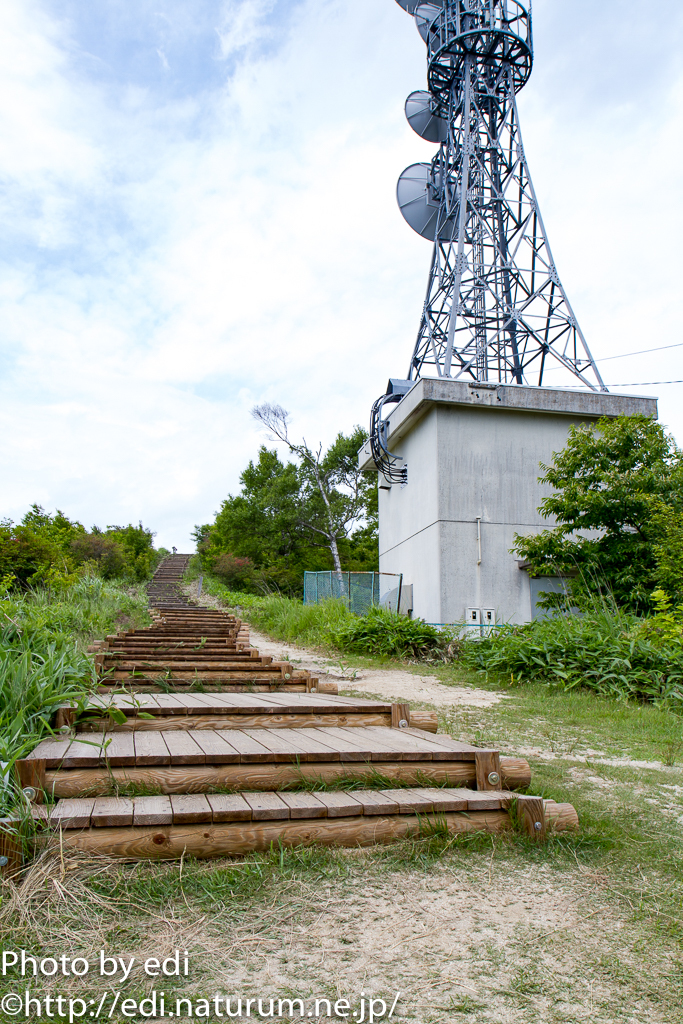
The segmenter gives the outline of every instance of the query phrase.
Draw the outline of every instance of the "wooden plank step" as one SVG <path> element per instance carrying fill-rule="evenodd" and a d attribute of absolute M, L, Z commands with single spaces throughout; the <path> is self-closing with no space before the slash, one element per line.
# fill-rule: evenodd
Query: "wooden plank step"
<path fill-rule="evenodd" d="M 197 728 L 287 728 L 305 726 L 391 726 L 395 717 L 402 720 L 406 716 L 422 730 L 435 731 L 438 724 L 436 715 L 413 714 L 407 704 L 393 705 L 378 701 L 339 697 L 335 695 L 311 693 L 283 693 L 275 691 L 268 694 L 205 693 L 201 694 L 111 694 L 92 698 L 77 720 L 72 709 L 65 705 L 58 710 L 55 720 L 57 730 L 63 724 L 75 724 L 77 731 L 124 731 L 130 729 Z M 128 720 L 124 724 L 107 715 L 110 709 L 123 712 Z"/>
<path fill-rule="evenodd" d="M 492 811 L 508 808 L 513 798 L 511 794 L 484 794 L 466 789 L 442 789 L 406 788 L 391 790 L 356 789 L 352 792 L 336 791 L 304 792 L 245 792 L 234 794 L 179 794 L 168 796 L 146 796 L 131 798 L 93 797 L 60 800 L 49 813 L 49 824 L 65 829 L 97 828 L 130 825 L 215 823 L 231 821 L 298 820 L 388 815 L 445 814 L 455 811 Z"/>
<path fill-rule="evenodd" d="M 219 733 L 214 730 L 160 731 L 154 734 L 134 733 L 86 733 L 87 739 L 66 737 L 41 741 L 25 760 L 45 760 L 47 770 L 114 765 L 150 764 L 146 759 L 162 751 L 164 743 L 170 754 L 170 764 L 205 764 L 204 745 L 214 743 L 213 750 L 225 749 L 225 764 L 234 761 L 234 752 L 239 753 L 239 763 L 310 761 L 376 762 L 393 761 L 474 761 L 478 749 L 454 742 L 451 751 L 429 734 L 406 736 L 404 731 L 377 726 L 363 729 L 324 727 L 291 730 L 284 736 L 284 730 L 236 729 Z"/>
<path fill-rule="evenodd" d="M 252 681 L 240 681 L 220 679 L 210 681 L 202 680 L 173 678 L 168 681 L 164 676 L 157 678 L 132 677 L 122 680 L 99 679 L 97 686 L 98 692 L 104 694 L 114 691 L 133 693 L 195 692 L 199 689 L 203 692 L 209 692 L 213 689 L 238 693 L 302 693 L 323 690 L 323 684 L 309 687 L 305 680 L 284 681 L 275 676 L 268 680 Z M 336 684 L 325 682 L 323 692 L 336 693 Z"/>
<path fill-rule="evenodd" d="M 144 693 L 133 695 L 126 693 L 114 693 L 106 695 L 96 695 L 90 698 L 83 713 L 89 715 L 95 712 L 106 712 L 109 707 L 122 711 L 128 716 L 134 717 L 139 711 L 152 714 L 156 717 L 166 717 L 176 715 L 188 715 L 200 712 L 204 714 L 222 714 L 228 712 L 239 714 L 281 714 L 341 712 L 356 713 L 391 714 L 392 707 L 390 703 L 373 700 L 345 698 L 329 694 L 287 693 L 257 694 L 212 692 L 208 693 Z"/>

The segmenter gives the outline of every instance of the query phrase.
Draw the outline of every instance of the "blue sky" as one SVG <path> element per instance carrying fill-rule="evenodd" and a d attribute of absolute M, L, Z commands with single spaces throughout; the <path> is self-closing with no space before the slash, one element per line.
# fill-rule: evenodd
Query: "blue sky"
<path fill-rule="evenodd" d="M 209 520 L 263 440 L 248 411 L 258 400 L 278 401 L 292 412 L 293 431 L 317 443 L 367 420 L 369 407 L 390 376 L 404 376 L 419 320 L 431 250 L 405 225 L 394 202 L 395 181 L 405 165 L 431 157 L 432 148 L 414 135 L 402 116 L 405 96 L 425 83 L 425 50 L 412 21 L 393 0 L 135 0 L 6 0 L 0 32 L 4 60 L 0 63 L 0 318 L 1 514 L 18 518 L 33 500 L 99 526 L 139 520 L 157 530 L 157 542 L 186 548 L 192 525 Z M 628 1 L 538 0 L 534 5 L 536 68 L 519 101 L 526 150 L 557 265 L 584 332 L 609 384 L 683 379 L 683 347 L 621 360 L 612 356 L 680 342 L 683 77 L 680 46 L 683 7 L 669 0 L 652 9 Z M 661 417 L 683 443 L 682 385 L 627 387 L 627 391 L 659 394 Z"/>

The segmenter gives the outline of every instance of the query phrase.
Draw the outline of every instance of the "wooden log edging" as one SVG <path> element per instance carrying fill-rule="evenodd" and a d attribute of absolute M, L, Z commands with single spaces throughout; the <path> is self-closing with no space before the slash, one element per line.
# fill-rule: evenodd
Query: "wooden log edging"
<path fill-rule="evenodd" d="M 362 847 L 393 842 L 413 836 L 419 836 L 428 826 L 446 828 L 453 834 L 482 831 L 500 833 L 512 828 L 511 818 L 506 810 L 446 814 L 438 816 L 419 816 L 365 817 L 265 823 L 227 823 L 223 825 L 189 825 L 155 826 L 144 828 L 92 828 L 81 831 L 62 831 L 63 847 L 116 858 L 161 860 L 178 859 L 184 856 L 204 858 L 233 856 L 262 851 L 281 845 L 285 847 L 320 845 L 335 847 Z"/>
<path fill-rule="evenodd" d="M 23 857 L 23 843 L 21 833 L 21 819 L 12 817 L 0 817 L 0 877 L 10 877 L 18 872 L 21 868 Z"/>
<path fill-rule="evenodd" d="M 281 846 L 286 848 L 316 845 L 351 848 L 385 844 L 409 838 L 427 837 L 444 831 L 452 835 L 481 832 L 499 834 L 511 831 L 515 824 L 507 809 L 488 810 L 419 815 L 369 816 L 264 822 L 256 821 L 118 828 L 108 827 L 61 831 L 58 842 L 67 848 L 110 857 L 133 860 L 176 860 L 186 856 L 202 858 L 237 856 Z M 549 825 L 559 832 L 579 826 L 576 813 L 571 805 L 546 801 L 544 811 L 543 838 Z"/>
<path fill-rule="evenodd" d="M 439 786 L 475 786 L 476 770 L 474 761 L 397 761 L 393 762 L 302 762 L 298 764 L 218 764 L 108 768 L 76 768 L 65 771 L 45 771 L 42 788 L 54 798 L 70 798 L 82 795 L 95 796 L 130 790 L 164 793 L 203 793 L 219 790 L 240 791 L 245 790 L 274 791 L 306 782 L 332 783 L 341 780 L 364 781 L 380 775 L 385 779 L 421 785 L 423 781 Z M 531 784 L 530 765 L 524 759 L 500 758 L 502 783 L 508 790 L 525 789 Z"/>

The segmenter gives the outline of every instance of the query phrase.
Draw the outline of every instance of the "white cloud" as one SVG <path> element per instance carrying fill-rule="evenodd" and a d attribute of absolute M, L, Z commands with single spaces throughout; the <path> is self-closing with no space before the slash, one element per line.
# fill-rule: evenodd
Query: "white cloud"
<path fill-rule="evenodd" d="M 274 7 L 274 0 L 233 0 L 225 5 L 220 25 L 215 29 L 220 41 L 221 57 L 227 58 L 263 39 L 271 34 L 267 19 Z"/>

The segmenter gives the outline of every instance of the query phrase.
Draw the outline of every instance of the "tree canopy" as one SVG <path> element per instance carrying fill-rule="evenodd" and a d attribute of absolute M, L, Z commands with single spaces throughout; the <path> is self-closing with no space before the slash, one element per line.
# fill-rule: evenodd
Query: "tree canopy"
<path fill-rule="evenodd" d="M 326 451 L 286 443 L 297 461 L 282 462 L 276 450 L 261 446 L 256 461 L 250 461 L 240 477 L 241 491 L 223 501 L 213 523 L 195 529 L 203 564 L 236 588 L 263 589 L 277 588 L 293 593 L 301 590 L 304 570 L 338 569 L 358 571 L 378 569 L 377 528 L 377 490 L 375 474 L 360 473 L 357 456 L 368 435 L 358 426 L 347 436 L 341 432 Z M 251 569 L 243 563 L 249 559 Z"/>
<path fill-rule="evenodd" d="M 659 586 L 678 604 L 683 600 L 683 454 L 661 424 L 641 415 L 601 419 L 594 425 L 572 426 L 566 447 L 553 455 L 553 464 L 543 468 L 542 482 L 551 484 L 555 491 L 540 504 L 543 517 L 556 519 L 555 527 L 532 536 L 516 535 L 514 550 L 527 561 L 532 576 L 566 575 L 570 601 L 583 607 L 592 597 L 609 593 L 619 605 L 641 613 L 652 609 L 652 593 Z M 546 595 L 546 605 L 563 600 L 558 595 Z"/>
<path fill-rule="evenodd" d="M 150 576 L 161 554 L 153 549 L 153 532 L 142 525 L 108 526 L 104 532 L 95 526 L 89 533 L 79 521 L 69 519 L 60 509 L 51 515 L 38 504 L 33 504 L 18 525 L 7 519 L 0 523 L 0 578 L 5 577 L 24 587 L 66 580 L 84 567 L 90 568 L 105 578 L 117 578 L 141 581 Z"/>

